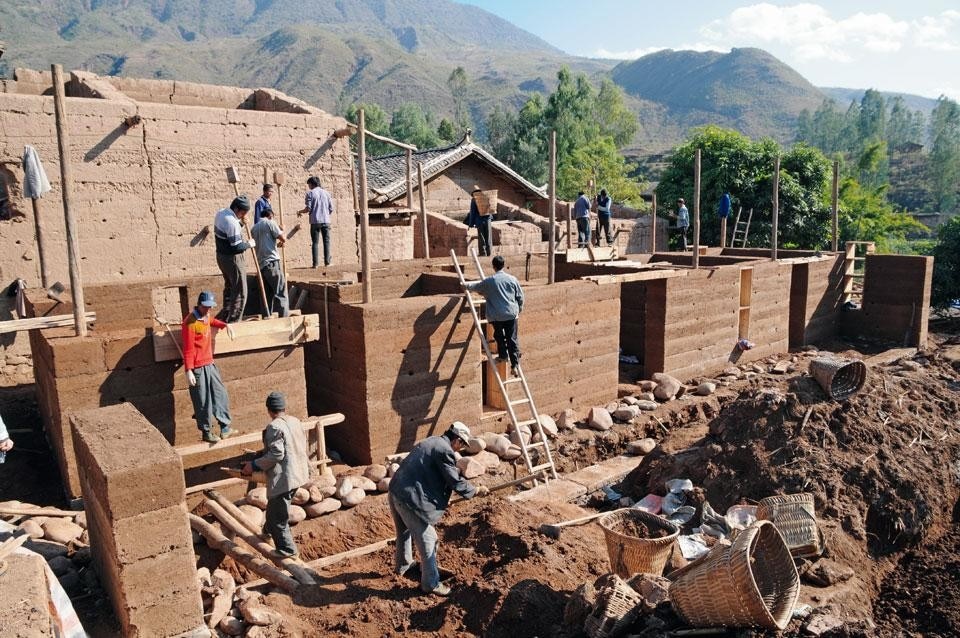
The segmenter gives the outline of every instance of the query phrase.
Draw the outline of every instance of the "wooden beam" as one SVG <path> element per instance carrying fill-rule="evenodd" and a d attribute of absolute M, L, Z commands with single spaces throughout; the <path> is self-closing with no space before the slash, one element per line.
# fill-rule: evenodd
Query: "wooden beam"
<path fill-rule="evenodd" d="M 700 243 L 700 201 L 701 179 L 701 149 L 697 148 L 695 152 L 694 165 L 694 173 L 693 230 L 693 250 L 692 265 L 694 269 L 699 269 Z"/>
<path fill-rule="evenodd" d="M 346 127 L 334 130 L 333 135 L 337 139 L 350 136 L 356 134 L 357 130 L 356 126 L 352 124 L 348 124 Z"/>
<path fill-rule="evenodd" d="M 216 354 L 295 346 L 302 343 L 320 340 L 319 316 L 314 314 L 240 322 L 231 324 L 236 337 L 232 340 L 222 331 L 217 332 L 215 347 Z M 153 329 L 154 358 L 156 362 L 182 359 L 178 346 L 182 343 L 180 325 L 170 325 L 169 330 L 158 328 Z"/>
<path fill-rule="evenodd" d="M 50 316 L 4 321 L 0 322 L 0 334 L 47 328 L 64 327 L 74 325 L 75 319 L 73 315 L 54 315 Z M 96 314 L 92 311 L 85 312 L 85 319 L 86 323 L 93 323 L 96 319 Z"/>
<path fill-rule="evenodd" d="M 644 272 L 602 275 L 593 275 L 582 277 L 580 279 L 600 284 L 623 283 L 637 281 L 643 281 L 683 277 L 687 276 L 689 270 L 649 270 Z"/>
<path fill-rule="evenodd" d="M 555 281 L 556 235 L 556 130 L 551 130 L 549 149 L 549 222 L 548 245 L 548 284 L 553 284 Z"/>
<path fill-rule="evenodd" d="M 412 152 L 410 149 L 406 149 L 405 157 L 406 163 L 406 196 L 407 208 L 413 210 L 412 178 Z"/>
<path fill-rule="evenodd" d="M 361 219 L 360 234 L 360 245 L 363 303 L 370 303 L 372 299 L 371 264 L 369 245 L 369 219 L 367 213 L 368 204 L 367 199 L 368 188 L 365 141 L 365 118 L 364 109 L 359 109 L 359 129 L 358 152 L 359 176 L 360 185 L 359 190 L 360 215 Z"/>
<path fill-rule="evenodd" d="M 242 434 L 214 443 L 199 443 L 175 447 L 176 452 L 181 458 L 185 469 L 189 469 L 235 457 L 241 453 L 242 448 L 259 444 L 262 439 L 262 432 L 258 431 Z M 344 422 L 345 418 L 342 413 L 333 413 L 316 418 L 313 418 L 300 422 L 306 434 L 318 424 L 324 427 Z"/>
<path fill-rule="evenodd" d="M 429 259 L 430 255 L 429 227 L 425 202 L 425 183 L 423 173 L 423 166 L 422 162 L 418 162 L 417 166 L 419 205 L 422 225 L 423 247 L 424 258 Z"/>
<path fill-rule="evenodd" d="M 835 160 L 833 164 L 832 199 L 832 222 L 831 249 L 834 253 L 838 251 L 838 212 L 839 208 L 838 204 L 839 198 L 839 160 Z"/>
<path fill-rule="evenodd" d="M 653 255 L 656 251 L 657 213 L 657 196 L 655 190 L 652 195 L 652 202 L 651 223 L 650 227 L 651 231 L 650 252 Z"/>
<path fill-rule="evenodd" d="M 595 262 L 610 261 L 616 259 L 618 255 L 617 246 L 608 246 L 604 247 L 568 248 L 565 255 L 565 263 L 584 262 Z"/>
<path fill-rule="evenodd" d="M 363 133 L 367 136 L 385 143 L 407 150 L 414 151 L 419 150 L 416 146 L 404 143 L 388 137 L 380 135 L 364 129 Z M 362 121 L 360 126 L 363 126 Z"/>
<path fill-rule="evenodd" d="M 778 154 L 775 160 L 773 178 L 772 209 L 771 246 L 771 260 L 776 260 L 778 251 L 778 227 L 779 205 L 779 185 L 780 163 L 780 157 Z"/>

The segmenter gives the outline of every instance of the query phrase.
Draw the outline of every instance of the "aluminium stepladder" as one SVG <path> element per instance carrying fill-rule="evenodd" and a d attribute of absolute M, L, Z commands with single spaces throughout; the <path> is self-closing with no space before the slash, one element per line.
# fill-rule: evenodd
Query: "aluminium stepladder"
<path fill-rule="evenodd" d="M 541 479 L 545 484 L 549 479 L 557 479 L 557 474 L 546 432 L 543 430 L 531 391 L 519 362 L 517 366 L 518 376 L 504 379 L 501 375 L 490 347 L 490 342 L 484 327 L 489 321 L 480 317 L 478 306 L 485 303 L 485 299 L 472 293 L 465 288 L 467 281 L 454 250 L 450 252 L 456 272 L 463 287 L 466 304 L 470 310 L 475 326 L 480 336 L 485 357 L 504 399 L 506 410 L 511 422 L 511 429 L 518 432 L 517 438 L 523 459 L 534 485 Z M 519 383 L 524 395 L 523 399 L 511 400 L 507 388 Z M 529 419 L 519 419 L 515 407 L 526 405 L 531 415 Z M 481 280 L 485 277 L 475 250 L 469 249 Z M 519 433 L 522 426 L 530 427 L 531 439 L 527 442 Z M 535 464 L 532 455 L 535 450 L 538 456 Z M 533 436 L 538 434 L 539 441 L 533 441 Z"/>
<path fill-rule="evenodd" d="M 745 222 L 741 220 L 742 206 L 738 209 L 731 241 L 731 247 L 737 247 L 735 243 L 739 240 L 741 243 L 740 248 L 745 248 L 746 246 L 752 217 L 753 209 L 749 209 L 748 217 Z"/>

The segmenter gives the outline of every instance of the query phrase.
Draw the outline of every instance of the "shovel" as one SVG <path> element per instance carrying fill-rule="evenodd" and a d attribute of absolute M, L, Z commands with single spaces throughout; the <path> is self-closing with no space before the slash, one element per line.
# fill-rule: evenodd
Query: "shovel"
<path fill-rule="evenodd" d="M 539 529 L 540 533 L 554 539 L 559 539 L 561 530 L 565 527 L 581 525 L 597 519 L 612 512 L 600 512 L 586 516 L 553 524 L 542 524 Z"/>

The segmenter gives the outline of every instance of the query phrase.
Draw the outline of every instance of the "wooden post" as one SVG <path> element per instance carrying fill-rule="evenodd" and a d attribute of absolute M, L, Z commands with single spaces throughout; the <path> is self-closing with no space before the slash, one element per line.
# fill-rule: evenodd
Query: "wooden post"
<path fill-rule="evenodd" d="M 425 205 L 425 186 L 423 174 L 423 166 L 422 162 L 418 162 L 417 166 L 418 186 L 419 203 L 422 227 L 423 245 L 423 250 L 424 258 L 429 259 L 430 255 L 429 233 L 428 224 L 427 213 Z"/>
<path fill-rule="evenodd" d="M 723 249 L 726 247 L 727 221 L 727 216 L 725 216 L 720 218 L 720 248 Z M 729 216 L 729 210 L 728 213 Z"/>
<path fill-rule="evenodd" d="M 406 161 L 406 182 L 407 204 L 407 208 L 412 211 L 413 208 L 412 179 L 412 149 L 405 149 Z"/>
<path fill-rule="evenodd" d="M 34 216 L 36 242 L 39 262 L 42 287 L 49 288 L 51 281 L 48 265 L 45 256 L 45 243 L 40 215 L 39 198 L 31 198 L 32 208 Z"/>
<path fill-rule="evenodd" d="M 369 250 L 369 226 L 367 196 L 367 175 L 365 141 L 365 122 L 364 109 L 359 109 L 358 144 L 359 184 L 358 196 L 361 222 L 360 235 L 360 242 L 363 303 L 370 303 L 372 299 L 371 264 Z"/>
<path fill-rule="evenodd" d="M 656 251 L 657 215 L 657 199 L 656 192 L 653 190 L 652 197 L 651 229 L 650 253 L 654 254 Z"/>
<path fill-rule="evenodd" d="M 776 261 L 777 257 L 778 231 L 779 199 L 779 184 L 780 162 L 779 154 L 775 159 L 773 181 L 772 206 L 771 252 L 771 259 Z"/>
<path fill-rule="evenodd" d="M 285 182 L 285 174 L 274 170 L 273 177 L 273 181 L 276 185 L 278 202 L 278 217 L 279 225 L 283 230 L 285 238 L 288 231 L 284 228 L 283 213 L 283 202 L 282 187 Z M 280 247 L 281 265 L 284 279 L 285 293 L 289 293 L 289 283 L 287 271 L 287 265 L 285 257 L 285 245 Z M 290 304 L 289 295 L 285 294 L 287 298 L 288 308 Z"/>
<path fill-rule="evenodd" d="M 548 245 L 548 285 L 555 282 L 556 233 L 556 131 L 552 130 L 550 138 L 549 151 L 549 222 Z M 568 223 L 568 233 L 569 231 L 569 221 Z"/>
<path fill-rule="evenodd" d="M 58 63 L 51 66 L 54 94 L 55 119 L 59 150 L 61 181 L 61 187 L 67 239 L 69 274 L 73 305 L 74 325 L 77 336 L 87 336 L 84 297 L 81 278 L 78 233 L 76 221 L 73 214 L 71 203 L 72 179 L 69 139 L 66 123 L 65 102 L 62 67 Z"/>
<path fill-rule="evenodd" d="M 839 199 L 839 160 L 835 160 L 833 164 L 832 199 L 832 234 L 831 249 L 834 253 L 838 251 L 838 221 Z"/>
<path fill-rule="evenodd" d="M 693 232 L 693 249 L 692 268 L 699 269 L 700 226 L 700 215 L 701 161 L 701 149 L 697 148 L 695 153 L 694 174 L 694 198 L 693 205 L 694 209 Z"/>
<path fill-rule="evenodd" d="M 357 179 L 355 165 L 351 156 L 350 173 L 351 187 L 352 195 L 353 209 L 354 213 L 357 213 L 359 209 L 357 186 Z"/>

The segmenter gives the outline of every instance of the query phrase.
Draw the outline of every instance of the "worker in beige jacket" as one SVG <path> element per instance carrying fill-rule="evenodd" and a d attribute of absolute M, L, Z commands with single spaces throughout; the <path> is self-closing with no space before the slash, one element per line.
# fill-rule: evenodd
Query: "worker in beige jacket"
<path fill-rule="evenodd" d="M 309 480 L 309 465 L 307 441 L 300 420 L 286 414 L 286 398 L 281 392 L 271 392 L 266 399 L 266 408 L 272 420 L 263 431 L 263 453 L 251 462 L 245 463 L 242 470 L 243 475 L 251 475 L 256 469 L 266 472 L 267 505 L 264 532 L 273 538 L 275 557 L 296 557 L 298 553 L 288 522 L 290 505 L 296 491 Z"/>

